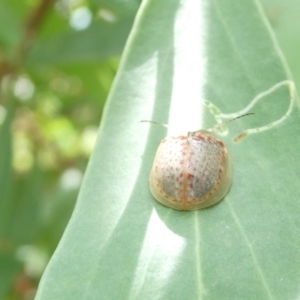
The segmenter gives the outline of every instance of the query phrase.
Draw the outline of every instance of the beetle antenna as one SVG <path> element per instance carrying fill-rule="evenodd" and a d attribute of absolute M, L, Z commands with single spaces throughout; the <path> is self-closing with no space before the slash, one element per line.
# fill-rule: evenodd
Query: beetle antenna
<path fill-rule="evenodd" d="M 254 115 L 256 113 L 245 113 L 247 114 L 243 114 L 229 120 L 216 125 L 217 126 L 211 127 L 213 128 L 208 129 L 208 131 L 212 131 L 216 129 L 219 129 L 226 124 L 231 123 L 231 122 L 243 117 L 250 115 Z"/>
<path fill-rule="evenodd" d="M 167 128 L 170 127 L 166 124 L 154 121 L 148 120 L 142 120 L 139 122 L 148 122 L 162 126 Z"/>

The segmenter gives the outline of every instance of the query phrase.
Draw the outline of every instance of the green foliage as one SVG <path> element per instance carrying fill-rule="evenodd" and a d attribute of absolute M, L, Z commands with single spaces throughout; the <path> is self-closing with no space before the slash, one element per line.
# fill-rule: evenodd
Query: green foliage
<path fill-rule="evenodd" d="M 237 144 L 232 143 L 233 136 L 246 129 L 265 125 L 280 118 L 287 110 L 290 98 L 288 88 L 282 87 L 260 100 L 253 108 L 254 116 L 239 120 L 229 125 L 229 135 L 224 138 L 231 154 L 234 172 L 231 190 L 224 200 L 213 207 L 195 212 L 179 212 L 162 206 L 155 201 L 148 190 L 147 181 L 157 146 L 166 133 L 165 128 L 139 122 L 143 119 L 159 121 L 170 124 L 169 133 L 211 127 L 215 121 L 207 108 L 201 104 L 205 98 L 227 114 L 243 109 L 255 96 L 281 81 L 292 78 L 257 1 L 172 1 L 144 0 L 136 17 L 141 1 L 98 0 L 56 1 L 33 27 L 29 26 L 34 11 L 44 0 L 0 0 L 0 280 L 0 300 L 33 299 L 42 273 L 48 261 L 52 257 L 41 281 L 36 299 L 268 299 L 293 299 L 297 297 L 300 272 L 298 268 L 299 218 L 297 179 L 299 138 L 299 102 L 285 121 L 268 131 L 252 135 Z M 299 5 L 297 1 L 262 0 L 266 14 L 277 36 L 298 86 L 300 81 L 299 64 Z M 94 144 L 105 101 L 111 88 L 97 142 L 86 172 L 85 168 Z M 115 82 L 111 87 L 126 40 L 127 44 Z M 82 176 L 85 172 L 75 210 L 72 214 Z M 6 115 L 2 124 L 3 111 Z"/>
<path fill-rule="evenodd" d="M 299 89 L 300 83 L 300 62 L 299 58 L 300 44 L 300 39 L 298 39 L 300 28 L 300 18 L 299 20 L 300 8 L 298 0 L 288 0 L 283 2 L 278 0 L 263 0 L 264 7 L 269 20 L 276 34 L 279 43 L 281 48 L 284 53 L 290 68 L 293 74 L 296 84 Z"/>
<path fill-rule="evenodd" d="M 40 5 L 50 1 L 14 0 L 0 0 L 0 79 L 1 83 L 0 114 L 0 299 L 32 299 L 45 266 L 56 247 L 73 209 L 82 176 L 94 144 L 104 104 L 118 65 L 119 59 L 139 5 L 138 1 L 133 0 L 118 6 L 113 0 L 108 3 L 101 1 L 54 1 L 47 11 L 43 11 Z M 78 29 L 74 17 L 81 9 L 90 19 L 89 23 Z"/>
<path fill-rule="evenodd" d="M 180 212 L 162 206 L 153 199 L 147 187 L 148 176 L 157 146 L 166 130 L 138 123 L 143 119 L 151 119 L 169 123 L 169 134 L 177 126 L 184 130 L 210 127 L 212 120 L 207 110 L 201 109 L 201 97 L 210 101 L 226 113 L 236 112 L 246 107 L 253 98 L 283 80 L 291 79 L 288 68 L 274 39 L 258 2 L 208 1 L 201 5 L 192 0 L 182 2 L 150 0 L 143 3 L 138 14 L 107 104 L 98 139 L 83 182 L 75 210 L 59 245 L 42 278 L 37 295 L 38 300 L 59 299 L 290 299 L 298 292 L 299 267 L 299 193 L 296 189 L 299 165 L 295 160 L 300 142 L 297 130 L 299 122 L 297 105 L 283 122 L 267 131 L 251 135 L 238 144 L 232 144 L 231 137 L 244 129 L 260 127 L 280 119 L 287 111 L 290 101 L 289 89 L 283 87 L 270 93 L 253 107 L 255 117 L 241 119 L 230 125 L 230 134 L 224 138 L 231 153 L 234 173 L 232 187 L 225 199 L 211 208 L 193 212 Z"/>

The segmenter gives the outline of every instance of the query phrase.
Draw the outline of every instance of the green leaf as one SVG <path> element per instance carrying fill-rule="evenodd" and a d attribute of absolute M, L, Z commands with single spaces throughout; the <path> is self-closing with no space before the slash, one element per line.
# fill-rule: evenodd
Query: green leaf
<path fill-rule="evenodd" d="M 2 50 L 6 50 L 9 54 L 9 50 L 11 52 L 14 46 L 16 46 L 16 45 L 20 38 L 19 28 L 20 22 L 15 15 L 9 9 L 6 5 L 5 3 L 0 3 L 0 45 L 2 49 L 1 48 L 0 53 L 1 55 Z"/>
<path fill-rule="evenodd" d="M 12 187 L 12 171 L 11 166 L 12 152 L 11 129 L 11 125 L 14 114 L 14 107 L 11 105 L 8 110 L 4 121 L 0 127 L 0 189 L 1 193 L 0 200 L 0 283 L 0 298 L 2 299 L 12 285 L 12 282 L 20 267 L 19 263 L 16 262 L 12 249 L 12 245 L 7 233 L 11 218 L 13 205 L 10 200 L 9 194 Z"/>
<path fill-rule="evenodd" d="M 299 90 L 300 82 L 300 62 L 299 58 L 300 44 L 300 40 L 294 37 L 299 36 L 300 26 L 300 21 L 299 17 L 300 11 L 300 6 L 298 0 L 277 1 L 279 0 L 263 0 L 264 7 L 274 29 L 276 36 L 281 47 L 286 57 L 294 77 L 296 84 Z"/>
<path fill-rule="evenodd" d="M 104 59 L 108 57 L 120 55 L 122 53 L 125 42 L 132 25 L 132 18 L 126 18 L 111 24 L 103 22 L 95 23 L 85 30 L 76 32 L 74 31 L 43 40 L 39 41 L 32 49 L 29 54 L 27 60 L 28 67 L 44 65 L 62 65 L 78 63 L 93 63 Z"/>
<path fill-rule="evenodd" d="M 11 127 L 14 114 L 14 108 L 12 104 L 6 112 L 5 120 L 4 121 L 0 128 L 0 189 L 1 193 L 0 202 L 0 243 L 5 237 L 7 231 L 9 220 L 11 216 L 12 204 L 9 197 L 9 194 L 13 185 L 12 172 L 12 166 L 11 168 L 12 160 L 12 140 Z"/>
<path fill-rule="evenodd" d="M 58 243 L 67 224 L 73 210 L 77 194 L 78 194 L 78 189 L 67 189 L 62 187 L 61 182 L 60 182 L 55 186 L 53 187 L 43 202 L 42 221 L 42 225 L 39 232 L 40 240 L 46 241 L 48 249 L 54 250 Z"/>
<path fill-rule="evenodd" d="M 229 124 L 229 133 L 224 139 L 231 153 L 233 168 L 233 184 L 226 198 L 213 207 L 193 212 L 176 211 L 161 205 L 153 199 L 148 188 L 148 177 L 157 146 L 166 133 L 166 129 L 153 125 L 139 123 L 143 119 L 169 123 L 168 134 L 212 127 L 213 117 L 202 104 L 205 98 L 227 114 L 243 110 L 254 98 L 278 83 L 291 77 L 258 1 L 239 2 L 231 0 L 195 1 L 171 1 L 149 0 L 142 3 L 127 44 L 120 68 L 109 97 L 95 150 L 89 163 L 74 212 L 61 241 L 42 278 L 36 299 L 224 299 L 295 299 L 298 294 L 300 274 L 299 234 L 300 194 L 298 187 L 299 165 L 299 102 L 283 121 L 267 130 L 249 136 L 238 144 L 232 142 L 233 136 L 246 129 L 264 126 L 283 117 L 290 106 L 289 89 L 284 85 L 270 92 L 258 101 L 251 110 L 256 114 Z"/>
<path fill-rule="evenodd" d="M 91 0 L 90 2 L 95 5 L 102 9 L 108 10 L 119 17 L 132 16 L 134 16 L 140 4 L 141 0 L 128 0 L 124 1 L 114 0 Z"/>
<path fill-rule="evenodd" d="M 12 286 L 12 283 L 15 279 L 20 269 L 20 263 L 17 262 L 15 258 L 15 254 L 11 253 L 4 253 L 4 251 L 0 251 L 0 278 L 1 282 L 0 289 L 0 295 L 1 299 L 7 299 L 5 298 L 4 298 L 7 293 Z"/>
<path fill-rule="evenodd" d="M 17 185 L 19 189 L 15 189 L 13 195 L 9 199 L 13 208 L 11 212 L 8 234 L 11 243 L 15 248 L 21 245 L 34 243 L 39 232 L 41 223 L 39 216 L 42 204 L 42 192 L 45 187 L 45 180 L 41 171 L 35 164 L 29 174 L 27 175 L 26 180 L 21 180 L 14 182 L 15 187 Z"/>

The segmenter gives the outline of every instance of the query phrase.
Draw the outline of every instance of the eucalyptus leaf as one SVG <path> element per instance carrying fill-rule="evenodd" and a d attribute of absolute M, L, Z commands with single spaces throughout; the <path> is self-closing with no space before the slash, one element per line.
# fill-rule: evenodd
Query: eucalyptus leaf
<path fill-rule="evenodd" d="M 216 0 L 211 1 L 177 0 L 169 1 L 149 0 L 142 3 L 127 43 L 120 67 L 108 100 L 95 149 L 89 163 L 74 212 L 60 243 L 41 280 L 36 299 L 215 299 L 296 299 L 299 294 L 300 192 L 298 188 L 299 166 L 299 104 L 292 106 L 292 78 L 285 61 L 271 31 L 258 1 Z M 243 110 L 254 99 L 278 83 L 291 80 L 261 97 L 250 110 L 256 114 L 228 124 L 229 132 L 223 138 L 231 154 L 233 169 L 233 181 L 230 191 L 220 203 L 206 209 L 190 212 L 177 211 L 161 205 L 153 199 L 148 188 L 148 177 L 158 144 L 166 134 L 180 134 L 214 125 L 214 117 L 203 104 L 210 103 L 224 114 L 231 114 Z M 265 126 L 273 122 L 268 130 L 252 134 L 236 144 L 231 141 L 233 137 L 244 130 Z M 141 123 L 140 120 L 153 120 L 169 124 L 168 133 L 164 127 Z"/>

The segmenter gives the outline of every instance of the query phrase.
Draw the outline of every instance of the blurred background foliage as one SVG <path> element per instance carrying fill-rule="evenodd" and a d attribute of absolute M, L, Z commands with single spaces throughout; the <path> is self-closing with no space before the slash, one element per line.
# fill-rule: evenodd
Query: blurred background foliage
<path fill-rule="evenodd" d="M 0 299 L 33 299 L 41 274 L 57 245 L 73 209 L 86 165 L 93 148 L 105 101 L 117 69 L 123 49 L 141 0 L 0 0 Z M 300 2 L 296 0 L 262 0 L 265 11 L 274 30 L 292 71 L 298 88 L 300 85 L 300 18 Z"/>

